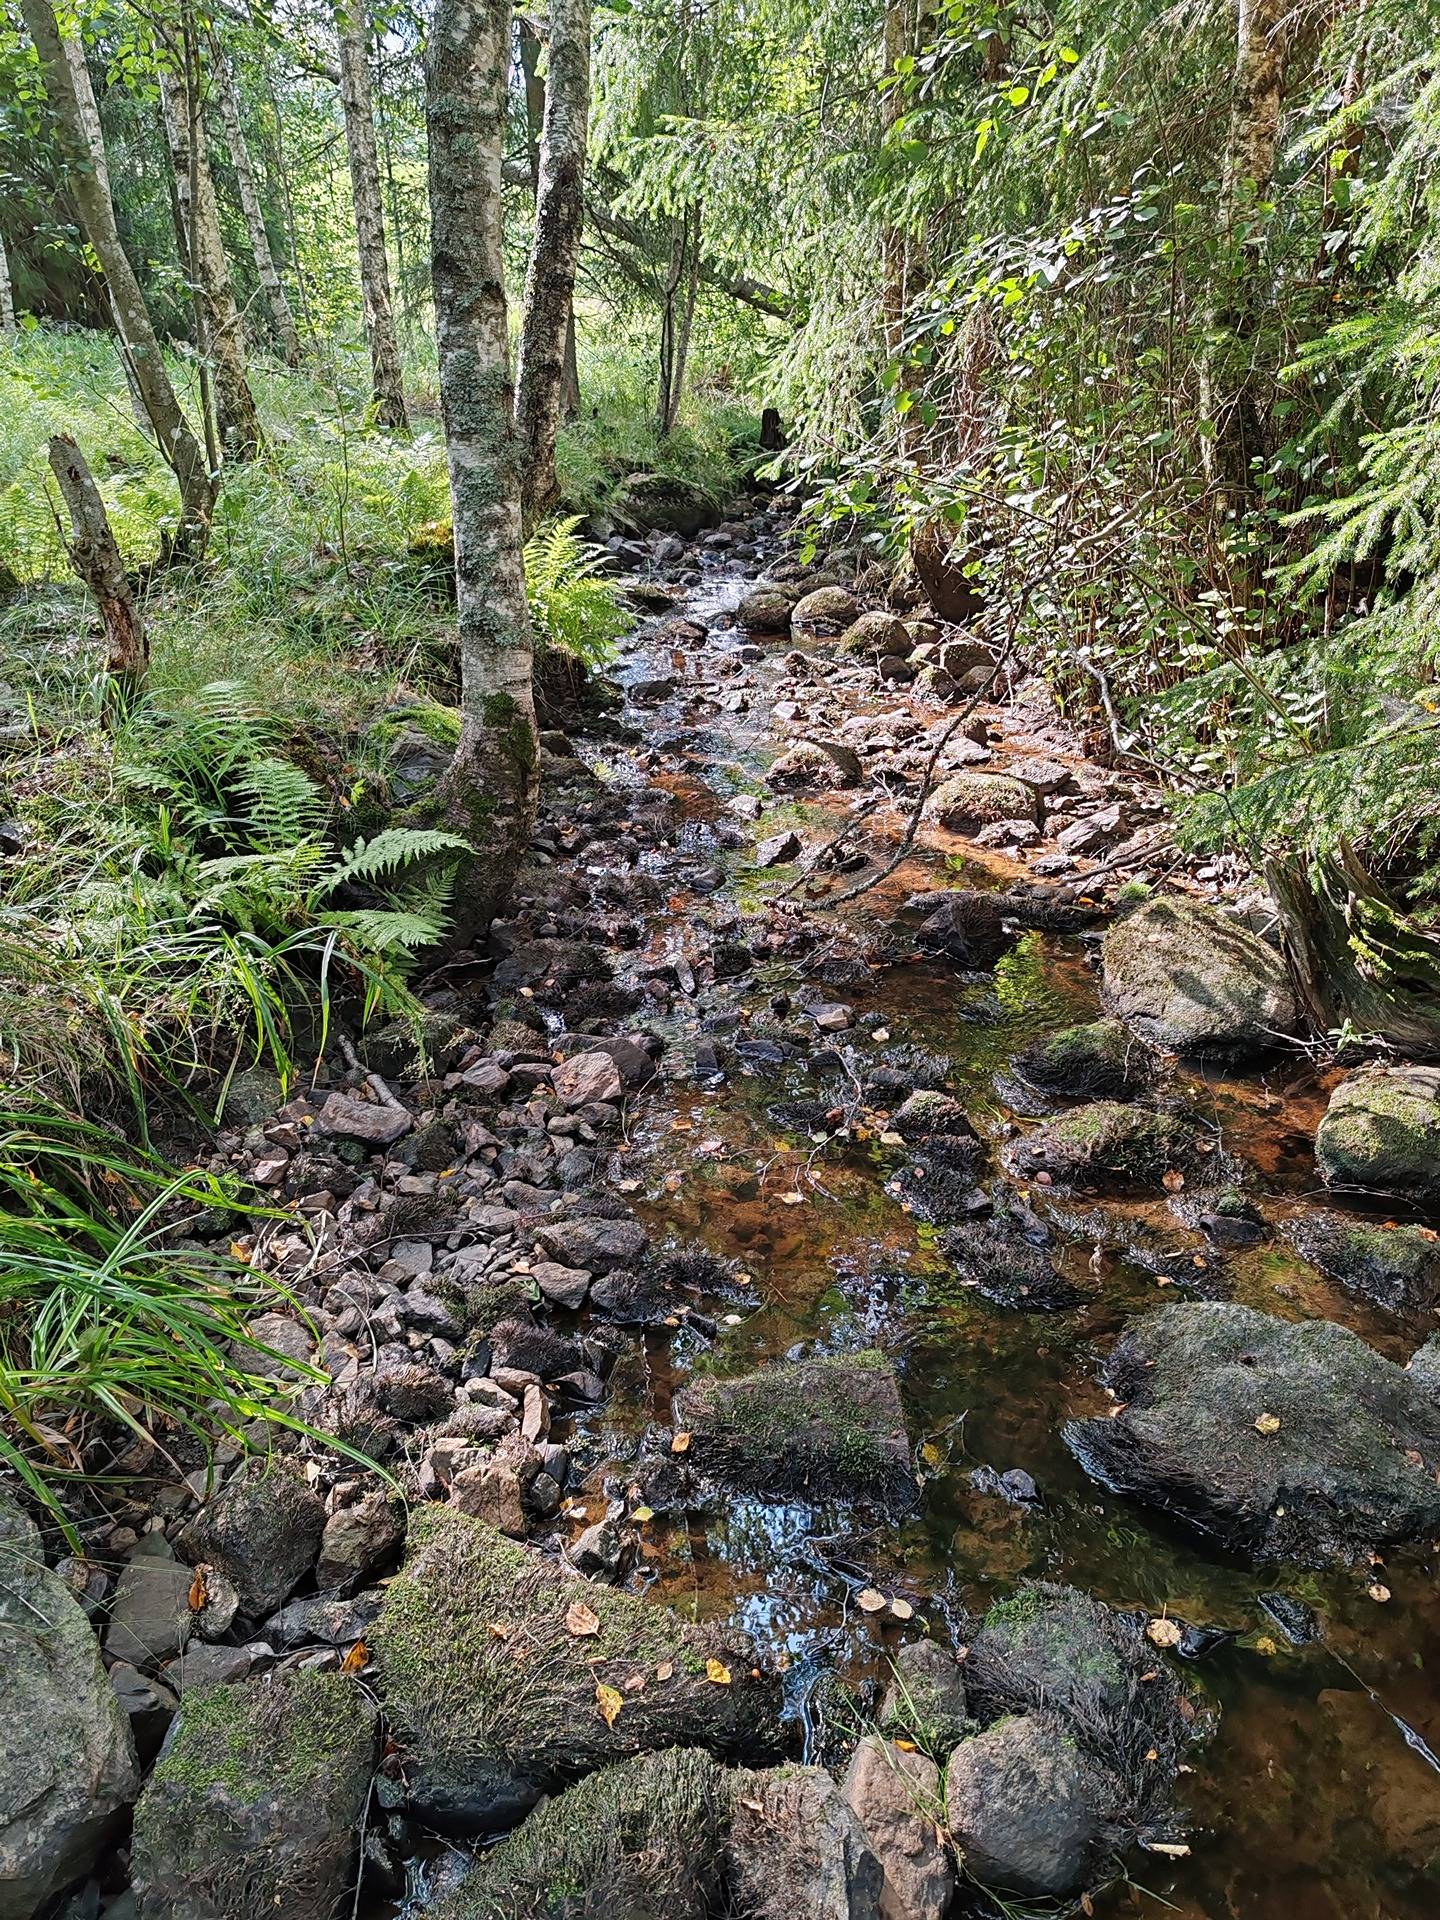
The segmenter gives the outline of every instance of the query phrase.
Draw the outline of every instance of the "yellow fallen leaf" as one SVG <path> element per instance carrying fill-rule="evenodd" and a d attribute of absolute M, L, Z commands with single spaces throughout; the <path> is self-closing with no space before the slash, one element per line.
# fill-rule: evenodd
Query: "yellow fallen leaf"
<path fill-rule="evenodd" d="M 893 1743 L 896 1748 L 903 1752 L 914 1752 L 918 1750 L 917 1743 L 909 1740 L 896 1738 Z"/>
<path fill-rule="evenodd" d="M 789 1191 L 778 1196 L 781 1203 L 790 1206 L 803 1204 L 805 1196 L 797 1191 Z"/>
<path fill-rule="evenodd" d="M 595 1695 L 599 1711 L 608 1726 L 612 1728 L 624 1704 L 622 1694 L 615 1688 L 603 1683 L 596 1683 Z"/>
<path fill-rule="evenodd" d="M 1271 1413 L 1266 1412 L 1258 1416 L 1254 1423 L 1255 1430 L 1262 1435 L 1272 1435 L 1280 1430 L 1281 1422 L 1278 1417 Z"/>
<path fill-rule="evenodd" d="M 867 1587 L 857 1594 L 856 1601 L 861 1611 L 868 1614 L 880 1612 L 885 1609 L 887 1602 L 885 1595 L 876 1589 Z"/>
<path fill-rule="evenodd" d="M 1254 1646 L 1256 1651 L 1267 1657 L 1275 1655 L 1278 1651 L 1278 1644 L 1268 1636 L 1261 1636 L 1255 1641 Z"/>
<path fill-rule="evenodd" d="M 1179 1645 L 1182 1635 L 1179 1625 L 1169 1618 L 1159 1617 L 1149 1620 L 1145 1630 L 1147 1638 L 1157 1647 L 1173 1648 Z"/>
<path fill-rule="evenodd" d="M 683 1454 L 689 1450 L 691 1443 L 691 1434 L 684 1430 L 677 1430 L 672 1436 L 670 1449 L 672 1453 Z"/>
<path fill-rule="evenodd" d="M 913 1606 L 901 1596 L 894 1596 L 890 1602 L 890 1612 L 893 1617 L 902 1621 L 908 1621 L 913 1618 L 914 1610 Z"/>
<path fill-rule="evenodd" d="M 669 1680 L 672 1676 L 674 1671 L 673 1662 L 666 1660 L 658 1664 L 656 1670 L 656 1679 L 662 1682 Z"/>
<path fill-rule="evenodd" d="M 654 1511 L 650 1507 L 642 1505 L 632 1509 L 630 1517 L 633 1521 L 641 1523 L 648 1522 L 654 1518 Z"/>
<path fill-rule="evenodd" d="M 592 1609 L 582 1602 L 577 1600 L 570 1605 L 565 1616 L 565 1625 L 568 1632 L 575 1637 L 590 1637 L 598 1634 L 600 1627 L 599 1618 Z"/>
<path fill-rule="evenodd" d="M 369 1656 L 366 1642 L 362 1639 L 356 1641 L 346 1653 L 341 1663 L 340 1671 L 345 1674 L 354 1674 L 362 1671 L 368 1663 Z"/>
<path fill-rule="evenodd" d="M 709 1681 L 717 1685 L 730 1685 L 732 1680 L 731 1670 L 716 1658 L 712 1657 L 706 1661 L 706 1676 Z"/>

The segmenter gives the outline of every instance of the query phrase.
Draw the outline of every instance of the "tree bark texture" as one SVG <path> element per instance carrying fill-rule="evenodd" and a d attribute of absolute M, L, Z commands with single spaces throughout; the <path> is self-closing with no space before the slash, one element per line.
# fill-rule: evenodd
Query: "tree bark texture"
<path fill-rule="evenodd" d="M 346 0 L 338 19 L 340 88 L 355 216 L 365 330 L 371 358 L 374 417 L 381 426 L 404 432 L 408 427 L 385 244 L 379 163 L 367 60 L 367 26 L 362 0 Z"/>
<path fill-rule="evenodd" d="M 261 436 L 258 415 L 248 377 L 240 317 L 220 228 L 218 206 L 192 71 L 183 79 L 164 70 L 161 75 L 162 106 L 176 180 L 176 201 L 182 224 L 181 249 L 203 309 L 206 348 L 211 366 L 221 444 L 228 459 L 246 461 L 259 451 Z"/>
<path fill-rule="evenodd" d="M 104 273 L 118 337 L 159 449 L 175 473 L 180 490 L 180 526 L 167 552 L 194 558 L 206 546 L 216 488 L 199 442 L 192 432 L 166 370 L 160 347 L 131 264 L 120 239 L 110 194 L 103 144 L 95 144 L 98 120 L 88 74 L 78 40 L 63 38 L 51 0 L 23 0 L 24 19 L 39 56 L 46 92 L 69 154 L 68 184 L 90 244 Z"/>
<path fill-rule="evenodd" d="M 488 923 L 506 901 L 529 840 L 537 798 L 538 747 L 534 712 L 532 641 L 522 558 L 520 442 L 515 428 L 504 273 L 501 170 L 506 119 L 511 14 L 509 0 L 435 0 L 426 60 L 433 285 L 441 399 L 452 500 L 462 695 L 462 735 L 440 795 L 454 824 L 475 846 L 479 857 L 457 901 L 458 932 L 464 939 Z"/>
<path fill-rule="evenodd" d="M 0 239 L 0 335 L 11 339 L 16 334 L 17 326 L 12 283 L 8 257 L 1 237 Z"/>
<path fill-rule="evenodd" d="M 99 490 L 75 441 L 68 435 L 54 435 L 49 444 L 49 461 L 71 520 L 72 538 L 67 547 L 72 567 L 93 598 L 102 618 L 108 649 L 108 671 L 117 688 L 128 697 L 141 690 L 148 670 L 149 654 L 144 627 Z"/>
<path fill-rule="evenodd" d="M 554 505 L 559 493 L 555 457 L 565 384 L 567 346 L 572 324 L 573 298 L 584 216 L 584 187 L 590 92 L 590 0 L 553 0 L 534 231 L 528 269 L 517 377 L 517 426 L 525 465 L 522 502 L 526 531 Z"/>
<path fill-rule="evenodd" d="M 267 300 L 275 334 L 287 366 L 299 367 L 302 355 L 298 330 L 272 249 L 261 205 L 256 177 L 243 126 L 241 105 L 230 62 L 219 50 L 215 56 L 216 91 L 258 279 Z"/>

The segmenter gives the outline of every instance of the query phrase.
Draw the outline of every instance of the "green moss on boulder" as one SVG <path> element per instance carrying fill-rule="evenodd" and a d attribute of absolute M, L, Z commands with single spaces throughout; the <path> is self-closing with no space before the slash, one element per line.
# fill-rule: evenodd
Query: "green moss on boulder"
<path fill-rule="evenodd" d="M 376 1753 L 377 1715 L 356 1681 L 340 1675 L 297 1671 L 239 1684 L 187 1691 L 178 1722 L 136 1810 L 132 1876 L 146 1920 L 275 1920 L 329 1920 L 353 1878 L 354 1858 Z"/>
<path fill-rule="evenodd" d="M 724 1769 L 704 1750 L 683 1748 L 639 1756 L 604 1769 L 538 1807 L 513 1833 L 486 1854 L 453 1894 L 428 1911 L 431 1920 L 562 1920 L 578 1914 L 624 1915 L 627 1920 L 707 1920 L 719 1875 L 720 1849 L 729 1818 L 730 1796 Z"/>
<path fill-rule="evenodd" d="M 725 1755 L 767 1750 L 775 1739 L 780 1690 L 774 1676 L 757 1670 L 755 1648 L 744 1634 L 683 1623 L 667 1608 L 561 1571 L 552 1563 L 453 1509 L 426 1509 L 412 1518 L 408 1564 L 393 1583 L 371 1638 L 391 1730 L 411 1761 L 412 1802 L 435 1821 L 461 1829 L 493 1830 L 509 1824 L 542 1793 L 621 1758 L 675 1746 L 701 1746 Z M 601 1712 L 596 1689 L 601 1684 L 617 1689 L 624 1705 L 611 1726 Z M 598 1630 L 578 1634 L 566 1623 L 574 1606 L 596 1617 Z M 721 1685 L 707 1675 L 711 1659 L 730 1675 Z"/>
<path fill-rule="evenodd" d="M 1337 1086 L 1318 1130 L 1315 1148 L 1317 1164 L 1327 1187 L 1351 1187 L 1407 1197 L 1429 1205 L 1440 1205 L 1440 1067 L 1406 1065 L 1371 1068 L 1351 1076 Z"/>
<path fill-rule="evenodd" d="M 961 771 L 951 775 L 937 787 L 930 804 L 931 815 L 944 828 L 963 832 L 970 827 L 1008 820 L 1034 820 L 1037 814 L 1038 798 L 1033 788 L 1009 776 Z"/>
<path fill-rule="evenodd" d="M 1085 1099 L 1125 1099 L 1142 1090 L 1154 1076 L 1155 1060 L 1148 1047 L 1118 1020 L 1106 1019 L 1067 1027 L 1038 1038 L 1017 1057 L 1015 1065 L 1026 1080 L 1046 1093 Z"/>
<path fill-rule="evenodd" d="M 1047 1172 L 1056 1182 L 1115 1190 L 1156 1188 L 1167 1172 L 1174 1170 L 1189 1174 L 1205 1164 L 1195 1123 L 1175 1113 L 1109 1101 L 1098 1101 L 1074 1109 L 1044 1124 L 1018 1142 L 1012 1151 L 1013 1166 L 1026 1178 Z"/>
<path fill-rule="evenodd" d="M 917 1491 L 897 1381 L 889 1362 L 875 1349 L 854 1354 L 771 1365 L 735 1379 L 702 1378 L 689 1385 L 676 1400 L 675 1422 L 691 1434 L 689 1459 L 699 1472 L 736 1491 L 772 1498 L 865 1501 L 899 1514 L 915 1506 Z"/>
<path fill-rule="evenodd" d="M 1303 1258 L 1352 1292 L 1392 1312 L 1431 1312 L 1440 1302 L 1440 1243 L 1431 1229 L 1413 1225 L 1378 1225 L 1337 1213 L 1314 1212 L 1293 1221 L 1286 1231 Z"/>

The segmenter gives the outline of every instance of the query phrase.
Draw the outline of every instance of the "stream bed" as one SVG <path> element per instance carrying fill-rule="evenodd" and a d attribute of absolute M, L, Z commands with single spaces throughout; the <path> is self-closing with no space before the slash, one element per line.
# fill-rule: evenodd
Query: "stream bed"
<path fill-rule="evenodd" d="M 1101 1492 L 1061 1443 L 1064 1420 L 1107 1410 L 1097 1365 L 1129 1317 L 1177 1295 L 1151 1271 L 1076 1230 L 1065 1259 L 1082 1303 L 1058 1313 L 1007 1311 L 957 1283 L 894 1177 L 906 1157 L 869 1130 L 846 1089 L 892 1058 L 940 1057 L 951 1090 L 982 1134 L 997 1141 L 1014 1127 L 1009 1062 L 1037 1034 L 1098 1016 L 1096 978 L 1084 939 L 1028 933 L 986 974 L 965 974 L 942 960 L 887 966 L 838 993 L 852 1020 L 802 1058 L 675 1075 L 634 1104 L 629 1136 L 608 1170 L 655 1237 L 697 1241 L 740 1266 L 752 1291 L 711 1340 L 651 1329 L 619 1361 L 605 1402 L 566 1431 L 592 1486 L 623 1469 L 648 1423 L 669 1423 L 673 1395 L 696 1371 L 747 1372 L 771 1359 L 878 1346 L 895 1364 L 925 1486 L 919 1517 L 896 1532 L 847 1533 L 845 1516 L 818 1506 L 735 1500 L 642 1528 L 641 1569 L 653 1593 L 687 1616 L 742 1625 L 787 1668 L 788 1702 L 811 1758 L 826 1752 L 834 1675 L 863 1689 L 923 1618 L 941 1635 L 1028 1576 L 1075 1584 L 1109 1603 L 1235 1632 L 1192 1669 L 1219 1711 L 1218 1728 L 1181 1787 L 1193 1853 L 1181 1861 L 1143 1856 L 1096 1907 L 1112 1916 L 1171 1912 L 1203 1920 L 1427 1920 L 1440 1905 L 1440 1608 L 1432 1568 L 1413 1555 L 1381 1570 L 1389 1600 L 1371 1598 L 1375 1568 L 1319 1572 L 1227 1561 L 1143 1506 Z M 764 541 L 753 557 L 700 547 L 698 575 L 670 613 L 643 622 L 621 660 L 639 743 L 582 749 L 608 784 L 663 785 L 680 800 L 684 823 L 664 908 L 649 916 L 647 954 L 685 958 L 702 923 L 730 907 L 747 912 L 796 879 L 793 867 L 757 873 L 748 840 L 794 821 L 813 843 L 844 822 L 832 799 L 810 808 L 768 803 L 763 821 L 736 837 L 735 796 L 762 793 L 765 767 L 789 739 L 774 715 L 787 643 L 751 649 L 740 695 L 716 662 L 742 639 L 725 617 L 765 564 Z M 1226 1148 L 1252 1165 L 1271 1225 L 1320 1196 L 1309 1145 L 1334 1074 L 1289 1054 L 1252 1073 L 1182 1070 L 1177 1082 Z M 1299 1259 L 1278 1234 L 1227 1259 L 1228 1296 L 1282 1318 L 1330 1317 L 1402 1361 L 1430 1331 L 1365 1306 Z M 679 995 L 655 1027 L 675 1055 L 694 1059 L 707 1031 L 761 1031 L 771 1007 L 805 1002 L 806 986 L 781 962 L 736 983 Z M 842 927 L 872 927 L 917 887 L 1006 883 L 1004 863 L 941 836 L 837 916 Z M 1260 1596 L 1285 1596 L 1314 1611 L 1317 1637 L 1295 1645 Z M 979 1468 L 1030 1475 L 1037 1497 L 1017 1503 L 971 1479 Z M 914 1605 L 914 1622 L 860 1612 L 855 1593 L 871 1585 Z M 849 1128 L 796 1125 L 795 1109 L 844 1107 Z"/>

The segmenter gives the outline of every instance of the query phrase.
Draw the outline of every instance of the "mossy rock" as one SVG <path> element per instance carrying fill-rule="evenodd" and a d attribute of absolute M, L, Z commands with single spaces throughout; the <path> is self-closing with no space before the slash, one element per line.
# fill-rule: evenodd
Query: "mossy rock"
<path fill-rule="evenodd" d="M 1142 1090 L 1153 1078 L 1155 1062 L 1148 1046 L 1118 1020 L 1105 1019 L 1071 1026 L 1040 1037 L 1017 1056 L 1014 1065 L 1023 1078 L 1045 1093 L 1086 1100 L 1122 1100 Z"/>
<path fill-rule="evenodd" d="M 1123 1404 L 1114 1417 L 1069 1422 L 1066 1443 L 1088 1473 L 1105 1487 L 1140 1498 L 1238 1552 L 1321 1564 L 1440 1535 L 1440 1398 L 1427 1371 L 1396 1366 L 1347 1329 L 1323 1320 L 1292 1324 L 1236 1304 L 1188 1301 L 1147 1314 L 1127 1328 L 1106 1365 L 1104 1378 Z"/>
<path fill-rule="evenodd" d="M 853 1354 L 774 1364 L 735 1379 L 699 1378 L 676 1397 L 675 1424 L 690 1433 L 689 1460 L 699 1472 L 731 1490 L 764 1498 L 860 1501 L 900 1515 L 916 1506 L 917 1491 L 897 1381 L 889 1362 L 875 1349 Z"/>
<path fill-rule="evenodd" d="M 903 1644 L 894 1655 L 891 1680 L 883 1701 L 879 1722 L 882 1732 L 906 1736 L 932 1757 L 940 1760 L 972 1729 L 963 1668 L 949 1649 L 929 1638 Z"/>
<path fill-rule="evenodd" d="M 178 1543 L 183 1556 L 192 1564 L 213 1563 L 234 1582 L 243 1613 L 260 1619 L 287 1599 L 317 1560 L 326 1517 L 323 1502 L 309 1484 L 299 1463 L 289 1457 L 273 1456 L 245 1464 L 187 1525 Z"/>
<path fill-rule="evenodd" d="M 956 831 L 1000 821 L 1036 819 L 1039 802 L 1034 789 L 1009 776 L 962 771 L 948 776 L 936 789 L 930 803 L 931 816 L 943 827 Z"/>
<path fill-rule="evenodd" d="M 455 1892 L 427 1911 L 430 1920 L 570 1920 L 579 1915 L 612 1915 L 629 1920 L 708 1920 L 719 1876 L 721 1846 L 729 1821 L 730 1793 L 724 1769 L 704 1750 L 680 1748 L 640 1756 L 603 1769 L 537 1808 L 513 1833 L 484 1855 Z"/>
<path fill-rule="evenodd" d="M 378 1716 L 357 1682 L 343 1675 L 298 1671 L 237 1684 L 187 1691 L 178 1720 L 135 1812 L 133 1882 L 147 1920 L 330 1920 L 353 1881 L 355 1853 L 376 1754 Z"/>
<path fill-rule="evenodd" d="M 762 585 L 756 587 L 742 598 L 736 609 L 736 622 L 744 632 L 771 634 L 789 632 L 793 602 L 792 595 L 776 587 Z"/>
<path fill-rule="evenodd" d="M 960 1744 L 951 1755 L 946 1776 L 946 1820 L 971 1882 L 1000 1894 L 1053 1900 L 1077 1893 L 1096 1878 L 1107 1853 L 1105 1808 L 1112 1795 L 1111 1783 L 1066 1730 L 1048 1717 L 1024 1715 L 1005 1719 Z"/>
<path fill-rule="evenodd" d="M 859 609 L 854 595 L 846 586 L 835 584 L 818 586 L 798 600 L 793 608 L 792 619 L 794 627 L 800 631 L 831 633 L 847 628 L 856 620 Z"/>
<path fill-rule="evenodd" d="M 1096 1101 L 1056 1117 L 1024 1137 L 1012 1150 L 1013 1165 L 1022 1176 L 1032 1178 L 1045 1172 L 1055 1181 L 1115 1191 L 1159 1188 L 1166 1174 L 1175 1170 L 1188 1176 L 1205 1166 L 1195 1123 L 1178 1114 L 1110 1101 Z"/>
<path fill-rule="evenodd" d="M 1177 1052 L 1234 1055 L 1282 1046 L 1298 1032 L 1300 1012 L 1280 953 L 1235 917 L 1200 903 L 1167 896 L 1152 900 L 1110 927 L 1103 940 L 1103 992 L 1107 1009 L 1154 1044 Z"/>
<path fill-rule="evenodd" d="M 1022 1312 L 1061 1312 L 1079 1305 L 1085 1296 L 1063 1276 L 1057 1263 L 1054 1236 L 1035 1215 L 1002 1206 L 990 1219 L 969 1221 L 953 1227 L 941 1236 L 939 1247 L 956 1281 L 998 1305 Z"/>
<path fill-rule="evenodd" d="M 1348 1077 L 1335 1090 L 1317 1133 L 1315 1148 L 1317 1164 L 1327 1187 L 1349 1187 L 1410 1198 L 1431 1206 L 1440 1206 L 1440 1068 L 1427 1066 L 1374 1067 Z"/>
<path fill-rule="evenodd" d="M 670 532 L 689 538 L 718 523 L 723 514 L 714 499 L 699 485 L 674 474 L 633 473 L 620 484 L 609 505 L 616 519 L 633 530 Z"/>
<path fill-rule="evenodd" d="M 1440 1302 L 1440 1243 L 1432 1229 L 1411 1225 L 1379 1226 L 1337 1213 L 1314 1212 L 1289 1223 L 1286 1233 L 1303 1258 L 1352 1292 L 1392 1312 L 1431 1312 Z"/>
<path fill-rule="evenodd" d="M 754 1644 L 733 1630 L 687 1625 L 662 1606 L 573 1575 L 457 1511 L 432 1507 L 411 1519 L 409 1560 L 391 1586 L 371 1639 L 392 1733 L 408 1757 L 412 1804 L 425 1816 L 457 1830 L 494 1830 L 508 1825 L 541 1795 L 615 1760 L 674 1746 L 700 1746 L 726 1756 L 769 1750 L 776 1738 L 779 1686 L 773 1675 L 757 1670 Z M 596 1616 L 599 1631 L 579 1635 L 567 1628 L 567 1615 L 577 1606 Z M 609 1725 L 596 1687 L 613 1688 L 624 1705 Z M 709 1678 L 712 1660 L 729 1680 Z"/>

